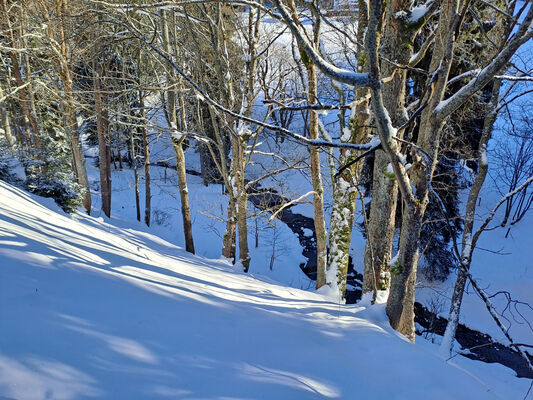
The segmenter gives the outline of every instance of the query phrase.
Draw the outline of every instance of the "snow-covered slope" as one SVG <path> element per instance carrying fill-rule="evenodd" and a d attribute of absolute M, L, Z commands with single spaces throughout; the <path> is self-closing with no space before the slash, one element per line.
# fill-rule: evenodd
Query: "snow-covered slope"
<path fill-rule="evenodd" d="M 0 398 L 29 399 L 73 399 L 90 398 L 115 399 L 309 399 L 328 398 L 351 399 L 475 399 L 512 398 L 526 392 L 529 381 L 516 379 L 506 368 L 461 360 L 462 368 L 443 362 L 428 343 L 412 345 L 393 332 L 384 320 L 382 306 L 340 306 L 315 293 L 282 286 L 269 279 L 237 272 L 226 262 L 192 256 L 183 250 L 148 233 L 117 227 L 98 219 L 79 214 L 71 217 L 60 212 L 51 200 L 40 199 L 0 181 Z"/>

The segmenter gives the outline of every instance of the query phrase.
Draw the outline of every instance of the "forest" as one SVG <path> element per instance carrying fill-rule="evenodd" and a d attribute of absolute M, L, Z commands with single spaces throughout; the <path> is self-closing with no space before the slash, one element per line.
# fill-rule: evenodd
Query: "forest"
<path fill-rule="evenodd" d="M 261 293 L 250 304 L 298 309 L 291 290 L 304 290 L 300 302 L 316 301 L 342 326 L 359 307 L 365 308 L 362 318 L 409 343 L 428 342 L 439 360 L 454 363 L 458 357 L 505 365 L 518 377 L 505 382 L 515 389 L 498 393 L 489 383 L 486 396 L 450 393 L 452 382 L 435 384 L 435 397 L 385 384 L 387 396 L 365 391 L 327 388 L 290 373 L 264 377 L 258 364 L 245 371 L 253 382 L 293 379 L 316 398 L 350 398 L 354 392 L 370 398 L 533 398 L 533 254 L 531 249 L 533 194 L 533 4 L 529 1 L 509 0 L 0 0 L 0 179 L 3 183 L 0 207 L 0 237 L 35 241 L 24 255 L 15 255 L 14 239 L 0 240 L 0 324 L 14 327 L 0 342 L 0 371 L 20 371 L 6 354 L 27 345 L 12 345 L 27 323 L 19 323 L 26 305 L 23 288 L 7 283 L 21 272 L 16 265 L 39 263 L 32 258 L 43 245 L 50 259 L 72 258 L 99 271 L 109 264 L 109 274 L 116 269 L 140 285 L 173 286 L 155 272 L 140 273 L 141 257 L 169 266 L 179 258 L 201 269 L 212 264 L 213 273 L 175 266 L 192 283 L 180 292 L 200 290 L 206 304 L 249 295 L 247 285 Z M 86 386 L 56 386 L 49 397 L 39 391 L 51 382 L 34 375 L 34 390 L 18 391 L 25 383 L 22 372 L 0 380 L 0 398 L 156 398 L 156 393 L 97 391 Z M 200 389 L 168 394 L 168 398 L 201 398 L 308 398 L 296 393 L 272 390 L 226 393 L 218 381 Z M 26 202 L 25 193 L 54 200 L 59 216 L 54 217 Z M 272 328 L 244 313 L 236 320 L 261 337 Z M 287 293 L 261 287 L 254 279 L 279 282 Z M 110 262 L 98 262 L 107 246 L 115 248 Z M 28 271 L 16 282 L 40 281 Z M 191 306 L 182 310 L 193 321 L 200 319 Z M 77 333 L 90 326 L 71 320 Z M 209 288 L 190 289 L 205 278 Z M 63 248 L 60 242 L 70 243 L 81 251 Z M 131 321 L 113 326 L 125 332 Z M 349 351 L 357 358 L 363 345 Z M 100 331 L 91 338 L 110 338 Z M 188 378 L 195 383 L 202 372 Z M 411 357 L 402 346 L 402 357 Z"/>

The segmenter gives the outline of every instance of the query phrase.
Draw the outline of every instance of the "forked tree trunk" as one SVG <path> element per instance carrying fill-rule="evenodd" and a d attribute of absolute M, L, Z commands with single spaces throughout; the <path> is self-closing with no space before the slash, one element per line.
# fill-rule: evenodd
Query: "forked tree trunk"
<path fill-rule="evenodd" d="M 418 247 L 423 217 L 429 200 L 429 192 L 430 182 L 436 165 L 441 133 L 445 121 L 435 116 L 433 111 L 443 99 L 453 56 L 454 30 L 458 13 L 458 2 L 454 0 L 444 0 L 441 5 L 439 20 L 430 68 L 430 72 L 436 76 L 428 101 L 428 105 L 422 112 L 417 144 L 428 156 L 429 165 L 424 165 L 420 162 L 416 163 L 410 170 L 411 182 L 414 188 L 414 199 L 403 199 L 403 210 L 398 259 L 396 265 L 391 267 L 391 287 L 386 309 L 392 327 L 413 341 L 415 333 L 414 318 L 414 298 L 418 256 Z"/>

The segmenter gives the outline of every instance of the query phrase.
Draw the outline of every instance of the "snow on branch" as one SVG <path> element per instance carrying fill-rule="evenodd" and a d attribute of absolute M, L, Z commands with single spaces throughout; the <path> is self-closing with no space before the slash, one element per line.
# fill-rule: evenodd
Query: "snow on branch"
<path fill-rule="evenodd" d="M 516 76 L 502 75 L 498 75 L 494 77 L 497 79 L 499 79 L 511 81 L 526 81 L 533 82 L 533 76 Z"/>
<path fill-rule="evenodd" d="M 313 47 L 305 37 L 305 35 L 299 27 L 292 20 L 286 7 L 282 4 L 280 0 L 273 0 L 273 1 L 281 15 L 284 22 L 288 27 L 299 43 L 304 49 L 306 54 L 322 73 L 335 81 L 349 85 L 353 87 L 371 87 L 375 85 L 370 78 L 368 73 L 358 73 L 340 68 L 326 61 Z"/>
<path fill-rule="evenodd" d="M 282 127 L 261 121 L 255 119 L 230 110 L 226 108 L 211 98 L 206 92 L 202 90 L 194 80 L 190 77 L 166 54 L 152 43 L 145 38 L 144 35 L 133 27 L 130 27 L 132 33 L 149 48 L 169 63 L 188 84 L 192 86 L 195 91 L 203 98 L 202 100 L 209 104 L 216 110 L 224 113 L 242 121 L 262 127 L 283 134 L 292 138 L 305 145 L 320 147 L 341 148 L 350 149 L 358 151 L 365 151 L 372 148 L 374 144 L 358 144 L 348 143 L 330 142 L 325 140 L 311 139 Z"/>
<path fill-rule="evenodd" d="M 408 11 L 400 11 L 395 14 L 395 18 L 397 18 L 407 22 L 410 24 L 416 24 L 418 23 L 432 13 L 436 7 L 436 3 L 434 0 L 430 0 L 425 3 L 420 5 L 419 5 Z"/>
<path fill-rule="evenodd" d="M 504 48 L 495 56 L 491 62 L 487 65 L 470 81 L 449 98 L 440 102 L 433 111 L 436 117 L 442 120 L 446 118 L 465 102 L 469 98 L 484 87 L 488 82 L 494 78 L 499 71 L 505 66 L 521 45 L 525 43 L 533 37 L 532 20 L 533 22 L 533 7 L 531 4 L 527 14 L 517 30 L 512 36 Z"/>
<path fill-rule="evenodd" d="M 533 183 L 533 175 L 527 179 L 519 186 L 514 190 L 508 193 L 500 199 L 500 200 L 492 210 L 489 215 L 477 231 L 474 236 L 472 240 L 472 245 L 474 248 L 481 234 L 489 224 L 491 222 L 500 206 L 506 202 L 510 198 L 522 191 L 526 189 L 529 185 Z"/>
<path fill-rule="evenodd" d="M 269 221 L 271 221 L 282 211 L 286 208 L 291 206 L 296 203 L 300 201 L 306 197 L 310 195 L 315 194 L 315 191 L 310 191 L 299 197 L 284 204 L 274 213 L 272 215 L 269 219 Z"/>

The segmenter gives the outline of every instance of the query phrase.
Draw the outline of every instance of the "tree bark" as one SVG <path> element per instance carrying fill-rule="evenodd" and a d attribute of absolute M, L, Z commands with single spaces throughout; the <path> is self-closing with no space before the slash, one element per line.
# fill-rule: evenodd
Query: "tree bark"
<path fill-rule="evenodd" d="M 429 199 L 429 192 L 430 182 L 436 165 L 441 132 L 445 121 L 436 117 L 433 111 L 443 99 L 447 81 L 451 65 L 455 38 L 454 31 L 456 26 L 458 13 L 458 2 L 454 0 L 447 0 L 442 2 L 434 49 L 430 66 L 430 72 L 436 76 L 428 101 L 428 105 L 422 112 L 417 144 L 429 157 L 425 165 L 420 162 L 414 164 L 410 171 L 411 182 L 414 187 L 414 199 L 404 199 L 404 204 L 397 265 L 391 266 L 391 287 L 386 309 L 392 327 L 413 341 L 415 333 L 414 318 L 414 298 L 418 256 L 418 246 L 422 221 Z"/>
<path fill-rule="evenodd" d="M 351 238 L 356 207 L 356 200 L 359 193 L 357 185 L 364 160 L 360 160 L 339 174 L 334 183 L 333 192 L 333 204 L 330 221 L 329 240 L 329 248 L 327 271 L 327 283 L 331 286 L 338 286 L 342 297 L 345 295 Z M 344 115 L 341 119 L 341 141 L 359 144 L 365 141 L 369 130 L 367 127 L 370 116 L 368 96 L 369 88 L 356 88 L 354 92 L 354 98 L 358 103 L 349 118 L 348 127 L 344 127 Z M 367 26 L 367 8 L 365 2 L 360 2 L 359 9 L 357 31 L 358 43 L 362 43 Z M 358 154 L 347 149 L 341 149 L 338 163 L 341 168 L 351 161 Z M 365 61 L 366 53 L 362 45 L 357 47 L 358 61 L 357 72 L 367 72 Z M 350 134 L 346 141 L 345 129 L 349 129 Z"/>
<path fill-rule="evenodd" d="M 478 155 L 479 171 L 475 178 L 467 199 L 461 249 L 461 265 L 458 270 L 450 307 L 447 326 L 441 343 L 440 350 L 441 354 L 446 357 L 450 356 L 453 348 L 453 344 L 458 324 L 464 291 L 472 259 L 473 250 L 472 241 L 476 209 L 479 195 L 485 181 L 488 172 L 487 149 L 488 143 L 492 135 L 492 130 L 498 114 L 497 110 L 501 85 L 501 81 L 497 80 L 494 84 L 492 92 L 491 105 L 491 109 L 484 119 L 483 129 L 478 150 Z"/>
<path fill-rule="evenodd" d="M 184 137 L 173 136 L 172 139 L 173 146 L 176 157 L 176 168 L 178 180 L 178 185 L 180 196 L 182 220 L 186 251 L 194 254 L 195 252 L 188 191 L 186 175 L 185 156 L 183 149 L 183 143 Z M 177 135 L 176 130 L 178 126 L 177 110 L 178 100 L 176 93 L 178 83 L 173 68 L 167 74 L 167 84 L 171 88 L 167 90 L 168 104 L 168 112 L 172 131 L 170 135 Z M 172 55 L 172 48 L 170 42 L 168 25 L 167 21 L 171 16 L 168 11 L 162 11 L 162 34 L 164 47 L 167 54 Z M 180 127 L 183 132 L 187 130 L 185 119 L 183 112 L 181 114 Z M 182 110 L 184 109 L 183 98 L 181 98 L 181 102 Z M 173 37 L 174 44 L 177 38 Z M 174 48 L 174 53 L 178 50 Z M 180 90 L 182 89 L 180 84 Z"/>
<path fill-rule="evenodd" d="M 388 171 L 388 166 L 391 161 L 389 155 L 383 150 L 376 150 L 373 171 L 372 198 L 368 220 L 367 233 L 367 238 L 364 255 L 364 266 L 363 293 L 387 290 L 390 282 L 389 267 L 394 239 L 395 221 L 398 193 L 398 186 L 397 181 Z M 401 65 L 407 65 L 413 53 L 412 36 L 416 31 L 408 25 L 406 21 L 396 17 L 396 13 L 409 8 L 411 2 L 404 0 L 393 0 L 386 3 L 383 27 L 382 53 L 389 60 L 394 60 Z M 384 106 L 388 110 L 393 126 L 399 126 L 406 121 L 405 102 L 405 92 L 407 71 L 396 68 L 387 61 L 381 63 L 382 76 L 392 76 L 392 80 L 383 85 Z"/>
<path fill-rule="evenodd" d="M 318 289 L 327 283 L 326 273 L 327 263 L 327 238 L 326 234 L 324 213 L 323 190 L 319 149 L 313 146 L 310 150 L 310 169 L 314 193 L 313 201 L 314 209 L 314 222 L 316 235 L 317 251 L 317 277 L 316 288 Z M 317 100 L 317 80 L 315 66 L 309 62 L 306 66 L 308 85 L 308 104 L 316 104 Z M 310 111 L 309 116 L 309 135 L 310 139 L 319 139 L 318 115 L 314 111 Z"/>
<path fill-rule="evenodd" d="M 13 136 L 11 131 L 10 116 L 7 110 L 7 101 L 3 101 L 0 105 L 0 117 L 4 131 L 4 134 L 11 152 L 14 154 L 15 150 L 15 140 Z M 0 98 L 4 96 L 3 91 L 2 85 L 0 85 Z"/>
<path fill-rule="evenodd" d="M 65 35 L 66 25 L 64 18 L 65 12 L 69 9 L 68 0 L 56 1 L 56 10 L 58 21 L 56 25 L 51 21 L 47 5 L 41 0 L 41 10 L 44 14 L 47 22 L 47 33 L 50 45 L 52 49 L 51 53 L 59 76 L 61 81 L 64 97 L 63 102 L 65 110 L 65 130 L 70 140 L 71 149 L 74 173 L 84 193 L 83 204 L 88 214 L 90 214 L 91 208 L 91 200 L 89 183 L 83 154 L 80 141 L 76 116 L 76 106 L 73 93 L 73 86 L 71 74 L 71 67 L 69 62 L 68 45 Z M 55 39 L 54 32 L 56 32 L 59 37 Z"/>
<path fill-rule="evenodd" d="M 236 215 L 238 228 L 239 256 L 239 260 L 243 266 L 244 272 L 248 272 L 250 264 L 250 258 L 248 244 L 247 215 L 247 195 L 245 185 L 245 156 L 244 151 L 248 142 L 246 140 L 234 135 L 233 151 L 233 155 L 235 163 L 235 188 L 237 192 L 237 200 Z"/>
<path fill-rule="evenodd" d="M 319 149 L 314 146 L 310 148 L 310 170 L 314 194 L 313 198 L 314 214 L 314 222 L 316 238 L 317 256 L 317 273 L 316 288 L 318 289 L 328 283 L 327 278 L 327 235 L 325 225 L 323 191 Z M 317 103 L 317 97 L 318 93 L 316 69 L 315 65 L 307 55 L 305 47 L 301 42 L 297 42 L 302 61 L 305 66 L 307 77 L 307 103 L 311 105 Z M 308 122 L 309 132 L 309 138 L 315 140 L 319 138 L 319 126 L 318 115 L 310 109 Z M 317 17 L 313 23 L 313 50 L 316 51 L 318 47 L 320 31 L 320 19 Z M 288 5 L 290 9 L 292 22 L 301 28 L 302 26 L 297 13 L 296 7 L 293 0 L 289 0 Z"/>
<path fill-rule="evenodd" d="M 150 167 L 150 151 L 149 144 L 147 136 L 147 131 L 144 126 L 142 129 L 142 139 L 144 154 L 144 163 L 145 185 L 145 213 L 144 220 L 146 225 L 150 227 L 151 217 L 151 190 Z"/>
<path fill-rule="evenodd" d="M 99 151 L 99 167 L 102 207 L 104 213 L 109 219 L 111 211 L 111 176 L 110 153 L 108 138 L 109 136 L 107 130 L 108 125 L 105 119 L 101 91 L 100 67 L 96 67 L 94 72 L 93 85 L 93 93 L 97 123 L 96 124 L 97 128 Z"/>
<path fill-rule="evenodd" d="M 141 222 L 140 200 L 139 179 L 137 165 L 137 154 L 135 142 L 135 136 L 134 132 L 131 132 L 130 143 L 131 149 L 132 165 L 134 173 L 134 187 L 135 195 L 136 215 L 137 221 Z"/>

